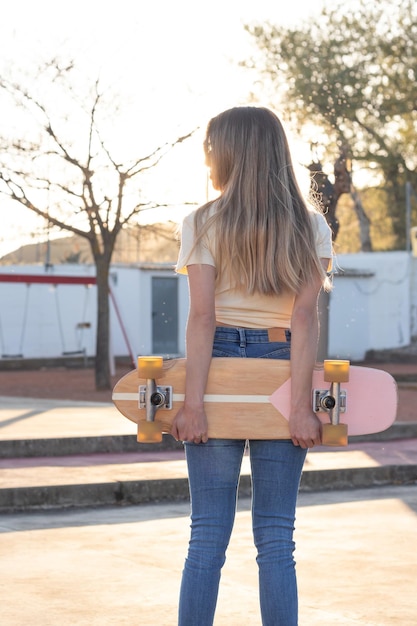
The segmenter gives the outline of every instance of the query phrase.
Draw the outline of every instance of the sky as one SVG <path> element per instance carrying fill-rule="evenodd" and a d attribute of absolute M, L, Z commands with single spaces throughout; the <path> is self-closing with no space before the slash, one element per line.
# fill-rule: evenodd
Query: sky
<path fill-rule="evenodd" d="M 324 0 L 293 0 L 284 3 L 277 0 L 213 0 L 204 3 L 196 0 L 121 0 L 115 2 L 92 0 L 65 2 L 46 0 L 5 0 L 3 13 L 8 15 L 0 24 L 0 64 L 11 63 L 29 70 L 38 59 L 61 55 L 73 58 L 92 76 L 99 76 L 102 81 L 116 89 L 132 107 L 133 115 L 125 124 L 135 125 L 135 130 L 125 129 L 130 145 L 125 148 L 133 151 L 140 142 L 140 150 L 151 149 L 197 127 L 204 128 L 210 117 L 229 107 L 246 103 L 255 76 L 238 67 L 238 62 L 249 58 L 254 51 L 253 43 L 243 27 L 245 23 L 269 21 L 294 25 L 321 11 Z M 203 202 L 206 196 L 206 174 L 201 147 L 202 130 L 161 167 L 158 180 L 159 190 L 164 189 L 164 197 Z M 29 232 L 43 227 L 39 220 L 14 203 L 13 208 L 2 212 L 2 229 L 0 237 L 0 255 L 18 246 Z M 162 214 L 148 215 L 148 219 L 165 219 L 169 216 Z M 0 195 L 0 211 L 3 203 Z M 181 209 L 177 214 L 181 218 Z"/>

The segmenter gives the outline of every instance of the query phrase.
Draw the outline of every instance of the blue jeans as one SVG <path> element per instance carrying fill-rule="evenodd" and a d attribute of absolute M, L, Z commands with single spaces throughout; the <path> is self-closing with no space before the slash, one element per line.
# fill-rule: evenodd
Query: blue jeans
<path fill-rule="evenodd" d="M 179 610 L 179 626 L 212 626 L 217 600 L 221 572 L 234 522 L 241 465 L 247 442 L 242 440 L 210 439 L 206 444 L 185 443 L 191 502 L 191 537 L 182 577 Z M 252 483 L 252 524 L 259 571 L 259 592 L 263 626 L 296 626 L 298 622 L 298 606 L 293 537 L 296 503 L 300 478 L 307 450 L 292 445 L 291 440 L 252 440 L 248 442 L 250 456 Z M 214 341 L 213 356 L 290 359 L 290 343 L 269 343 L 267 331 L 217 328 Z"/>

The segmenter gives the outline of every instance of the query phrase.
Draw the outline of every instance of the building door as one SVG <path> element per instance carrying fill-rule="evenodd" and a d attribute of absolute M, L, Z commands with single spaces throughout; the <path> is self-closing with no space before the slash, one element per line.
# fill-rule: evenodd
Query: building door
<path fill-rule="evenodd" d="M 152 352 L 155 354 L 178 354 L 178 279 L 174 277 L 152 277 Z"/>

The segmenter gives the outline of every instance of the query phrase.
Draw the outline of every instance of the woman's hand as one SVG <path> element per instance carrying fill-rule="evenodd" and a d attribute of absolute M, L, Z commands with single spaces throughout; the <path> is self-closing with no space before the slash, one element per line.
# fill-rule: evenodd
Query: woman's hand
<path fill-rule="evenodd" d="M 293 411 L 289 419 L 289 423 L 290 433 L 293 444 L 302 448 L 311 448 L 316 445 L 320 445 L 322 441 L 322 427 L 321 422 L 317 416 L 310 410 L 306 410 L 304 411 Z"/>
<path fill-rule="evenodd" d="M 185 404 L 178 412 L 175 417 L 172 424 L 171 435 L 177 440 L 193 442 L 197 444 L 200 443 L 206 443 L 208 439 L 208 428 L 207 419 L 203 405 L 200 405 L 192 407 Z"/>

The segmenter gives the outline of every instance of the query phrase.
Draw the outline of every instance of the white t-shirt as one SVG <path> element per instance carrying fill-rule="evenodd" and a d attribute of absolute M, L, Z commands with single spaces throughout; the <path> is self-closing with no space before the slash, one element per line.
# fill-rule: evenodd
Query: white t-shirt
<path fill-rule="evenodd" d="M 279 295 L 248 294 L 245 290 L 232 288 L 222 280 L 216 286 L 215 301 L 216 320 L 221 323 L 244 328 L 290 328 L 291 318 L 295 297 L 293 292 L 285 292 Z M 194 244 L 194 211 L 183 220 L 181 239 L 181 246 L 177 263 L 176 271 L 181 274 L 187 274 L 187 266 L 195 264 L 206 264 L 216 267 L 216 263 L 209 243 L 203 242 L 190 254 Z M 319 257 L 332 259 L 332 248 L 331 231 L 323 215 L 312 211 L 311 215 L 314 229 L 316 234 L 316 246 Z"/>

